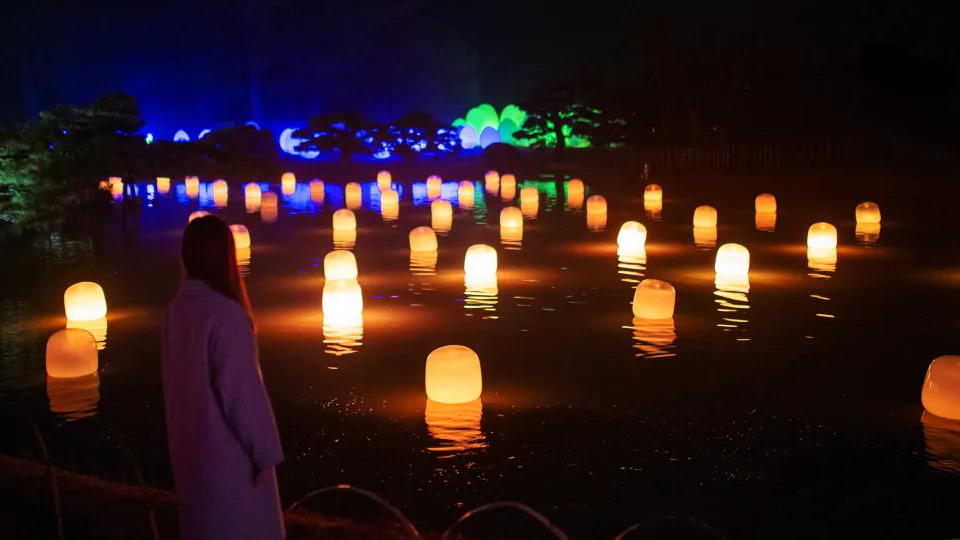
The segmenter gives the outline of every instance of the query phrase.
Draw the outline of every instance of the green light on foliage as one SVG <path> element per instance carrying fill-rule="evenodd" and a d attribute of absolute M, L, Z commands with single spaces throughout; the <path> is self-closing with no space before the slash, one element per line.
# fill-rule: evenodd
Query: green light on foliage
<path fill-rule="evenodd" d="M 496 109 L 492 105 L 484 103 L 470 109 L 465 117 L 456 119 L 452 125 L 458 127 L 468 125 L 472 127 L 478 135 L 487 127 L 491 127 L 497 130 L 501 138 L 501 142 L 509 144 L 518 144 L 512 134 L 522 128 L 527 116 L 526 112 L 514 104 L 507 105 L 498 116 Z"/>

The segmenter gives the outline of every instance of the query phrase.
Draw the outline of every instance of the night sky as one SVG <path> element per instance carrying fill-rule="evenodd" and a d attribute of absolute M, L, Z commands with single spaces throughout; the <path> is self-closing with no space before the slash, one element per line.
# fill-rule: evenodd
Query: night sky
<path fill-rule="evenodd" d="M 461 2 L 422 0 L 352 0 L 347 2 L 306 0 L 208 0 L 136 2 L 51 0 L 13 5 L 0 35 L 0 60 L 7 69 L 0 83 L 0 125 L 8 125 L 59 103 L 86 102 L 107 91 L 123 91 L 139 97 L 148 131 L 167 138 L 180 127 L 192 132 L 256 119 L 270 127 L 294 125 L 317 113 L 352 110 L 382 121 L 412 110 L 425 110 L 448 122 L 482 101 L 499 107 L 523 99 L 540 83 L 576 79 L 634 88 L 650 84 L 651 64 L 666 63 L 665 70 L 696 72 L 698 63 L 715 67 L 711 77 L 746 66 L 775 80 L 823 78 L 840 82 L 854 73 L 861 42 L 869 40 L 889 41 L 955 68 L 960 65 L 957 39 L 949 26 L 957 11 L 945 0 L 920 2 L 867 0 L 796 2 L 787 9 L 777 2 L 744 0 L 727 2 L 674 0 L 668 2 L 524 1 Z"/>

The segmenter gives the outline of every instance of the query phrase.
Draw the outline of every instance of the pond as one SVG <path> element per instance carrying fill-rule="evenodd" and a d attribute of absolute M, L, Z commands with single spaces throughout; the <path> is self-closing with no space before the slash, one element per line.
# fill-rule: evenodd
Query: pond
<path fill-rule="evenodd" d="M 423 178 L 394 178 L 399 206 L 382 205 L 376 180 L 359 174 L 360 194 L 338 183 L 261 183 L 259 205 L 243 182 L 187 184 L 176 178 L 165 194 L 151 181 L 137 184 L 143 203 L 138 232 L 123 233 L 119 201 L 92 234 L 55 234 L 4 249 L 0 306 L 0 405 L 10 421 L 40 425 L 55 461 L 73 470 L 124 477 L 126 447 L 149 484 L 171 488 L 164 433 L 159 350 L 162 312 L 179 285 L 179 238 L 190 213 L 201 208 L 248 228 L 252 247 L 241 259 L 258 326 L 263 375 L 274 406 L 287 458 L 278 470 L 282 500 L 289 504 L 310 490 L 337 483 L 351 483 L 381 494 L 428 531 L 442 529 L 471 508 L 501 499 L 530 504 L 572 536 L 610 538 L 634 522 L 670 515 L 692 516 L 738 538 L 833 536 L 850 532 L 937 538 L 960 535 L 960 439 L 955 425 L 923 415 L 919 397 L 925 370 L 932 358 L 957 351 L 959 273 L 955 222 L 951 219 L 957 188 L 941 179 L 887 173 L 823 171 L 726 176 L 659 175 L 664 197 L 659 208 L 644 202 L 642 179 L 583 173 L 583 197 L 564 176 L 520 177 L 510 202 L 476 170 L 468 185 L 445 179 L 437 190 Z M 102 284 L 109 307 L 107 319 L 92 329 L 101 340 L 99 377 L 70 385 L 45 377 L 44 348 L 48 336 L 65 325 L 62 294 L 71 283 L 87 280 Z M 424 365 L 430 351 L 451 343 L 471 347 L 482 361 L 481 399 L 463 406 L 429 404 L 424 389 Z M 324 256 L 336 246 L 355 252 L 363 301 L 362 319 L 343 326 L 326 321 L 321 310 Z M 672 322 L 633 320 L 633 289 L 645 277 L 666 280 L 676 288 L 676 311 Z M 465 286 L 463 266 L 466 249 L 481 242 L 497 249 L 500 265 L 495 283 Z M 731 241 L 750 249 L 749 280 L 723 281 L 713 272 L 717 247 Z M 836 225 L 840 244 L 833 256 L 807 258 L 806 229 L 819 220 Z M 617 232 L 626 220 L 642 221 L 648 232 L 645 253 L 618 254 Z M 866 199 L 879 203 L 884 218 L 880 230 L 857 234 L 853 207 Z M 436 255 L 410 254 L 407 234 L 417 226 L 434 226 L 440 242 Z M 356 209 L 356 235 L 332 233 L 332 213 L 345 205 Z M 498 219 L 503 206 L 522 206 L 523 230 L 501 234 Z M 693 231 L 693 209 L 703 203 L 718 209 L 718 228 Z M 755 216 L 754 196 L 767 190 L 777 196 L 777 216 Z M 602 193 L 609 207 L 605 220 L 585 212 L 586 198 Z M 431 199 L 449 200 L 454 214 L 448 223 L 431 218 Z M 5 443 L 11 453 L 30 445 L 24 436 Z M 518 203 L 525 187 L 536 188 L 536 202 Z"/>

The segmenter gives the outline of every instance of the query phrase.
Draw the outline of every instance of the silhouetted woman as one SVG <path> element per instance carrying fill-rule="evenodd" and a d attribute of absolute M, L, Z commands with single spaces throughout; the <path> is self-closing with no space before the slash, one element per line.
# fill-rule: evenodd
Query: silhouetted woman
<path fill-rule="evenodd" d="M 170 454 L 178 497 L 181 539 L 283 539 L 284 531 L 274 468 L 283 458 L 272 409 L 262 381 L 252 315 L 242 279 L 238 271 L 233 236 L 227 225 L 214 215 L 193 220 L 184 231 L 181 253 L 185 277 L 177 296 L 170 303 L 164 321 L 162 351 L 163 385 Z"/>

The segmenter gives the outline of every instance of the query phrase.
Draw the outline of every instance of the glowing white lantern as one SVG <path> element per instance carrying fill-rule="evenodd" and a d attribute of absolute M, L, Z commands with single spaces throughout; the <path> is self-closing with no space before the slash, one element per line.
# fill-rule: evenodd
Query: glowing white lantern
<path fill-rule="evenodd" d="M 878 240 L 881 229 L 881 223 L 857 223 L 855 230 L 855 236 L 857 240 L 865 244 L 872 244 L 877 242 Z"/>
<path fill-rule="evenodd" d="M 293 172 L 287 172 L 282 175 L 281 180 L 281 191 L 283 195 L 287 196 L 291 195 L 295 192 L 296 186 L 296 178 Z"/>
<path fill-rule="evenodd" d="M 232 233 L 235 243 L 235 247 L 237 250 L 249 248 L 251 247 L 251 241 L 248 229 L 244 225 L 234 224 L 229 227 Z"/>
<path fill-rule="evenodd" d="M 872 202 L 865 202 L 858 205 L 855 212 L 857 224 L 879 224 L 881 221 L 881 216 L 879 208 L 877 204 Z"/>
<path fill-rule="evenodd" d="M 749 271 L 750 257 L 747 248 L 739 244 L 733 243 L 723 244 L 718 250 L 715 265 L 715 270 L 718 275 L 731 276 L 738 276 L 747 275 Z"/>
<path fill-rule="evenodd" d="M 386 170 L 382 170 L 377 173 L 377 181 L 378 187 L 381 191 L 385 191 L 391 189 L 392 183 L 392 177 L 390 172 Z"/>
<path fill-rule="evenodd" d="M 357 263 L 355 256 L 352 252 L 343 250 L 335 250 L 328 253 L 324 258 L 323 264 L 324 270 L 324 276 L 326 280 L 356 279 L 358 275 Z"/>
<path fill-rule="evenodd" d="M 464 268 L 465 276 L 469 279 L 483 279 L 492 277 L 496 277 L 498 263 L 496 250 L 491 246 L 483 244 L 477 244 L 469 247 L 465 255 Z"/>
<path fill-rule="evenodd" d="M 504 201 L 509 201 L 516 197 L 516 179 L 514 175 L 510 174 L 504 174 L 500 180 L 500 185 L 501 199 Z"/>
<path fill-rule="evenodd" d="M 95 320 L 106 316 L 107 310 L 104 292 L 100 285 L 94 282 L 85 281 L 74 284 L 67 288 L 64 294 L 64 303 L 67 319 L 82 321 Z"/>
<path fill-rule="evenodd" d="M 245 207 L 247 212 L 251 213 L 259 211 L 262 203 L 262 192 L 260 186 L 255 182 L 250 182 L 245 185 L 244 189 Z"/>
<path fill-rule="evenodd" d="M 777 212 L 771 212 L 763 213 L 759 212 L 755 214 L 755 226 L 758 231 L 767 232 L 771 232 L 775 231 L 777 216 Z"/>
<path fill-rule="evenodd" d="M 523 215 L 520 209 L 513 207 L 504 207 L 500 213 L 500 224 L 501 228 L 523 228 Z"/>
<path fill-rule="evenodd" d="M 278 218 L 278 198 L 275 192 L 266 192 L 262 194 L 262 201 L 260 211 L 262 221 L 266 223 L 275 223 Z"/>
<path fill-rule="evenodd" d="M 202 210 L 198 210 L 193 212 L 188 216 L 188 223 L 191 222 L 196 219 L 210 215 L 208 212 Z"/>
<path fill-rule="evenodd" d="M 198 177 L 194 176 L 189 176 L 185 178 L 185 188 L 187 197 L 191 199 L 196 199 L 199 195 L 199 181 Z"/>
<path fill-rule="evenodd" d="M 329 318 L 334 321 L 354 320 L 362 314 L 363 306 L 362 291 L 356 279 L 343 279 L 341 280 L 329 280 L 325 282 L 322 293 L 322 309 L 325 321 Z"/>
<path fill-rule="evenodd" d="M 359 209 L 362 205 L 362 189 L 359 183 L 351 182 L 345 186 L 345 204 L 348 209 Z"/>
<path fill-rule="evenodd" d="M 432 218 L 431 225 L 435 231 L 443 233 L 448 232 L 452 226 L 452 206 L 448 201 L 441 199 L 435 199 L 431 205 L 431 214 Z"/>
<path fill-rule="evenodd" d="M 824 249 L 833 249 L 837 247 L 837 229 L 832 225 L 825 222 L 821 222 L 811 225 L 808 231 L 807 245 L 809 248 Z"/>
<path fill-rule="evenodd" d="M 665 281 L 654 279 L 645 279 L 639 283 L 636 289 L 633 301 L 633 313 L 636 318 L 645 319 L 672 319 L 674 314 L 676 294 L 674 287 Z"/>
<path fill-rule="evenodd" d="M 605 198 L 600 195 L 593 195 L 587 199 L 586 207 L 588 215 L 593 214 L 607 214 L 607 203 Z"/>
<path fill-rule="evenodd" d="M 215 180 L 212 185 L 214 205 L 219 208 L 227 206 L 228 196 L 229 191 L 228 184 L 223 179 Z"/>
<path fill-rule="evenodd" d="M 93 335 L 85 330 L 72 328 L 57 331 L 48 339 L 46 347 L 46 371 L 49 377 L 60 378 L 69 378 L 85 376 L 98 371 L 98 357 L 96 341 Z"/>
<path fill-rule="evenodd" d="M 451 404 L 469 403 L 480 398 L 482 391 L 482 377 L 479 357 L 473 350 L 467 347 L 456 345 L 448 345 L 434 350 L 427 358 L 425 369 L 425 385 L 427 396 L 430 400 L 440 403 Z"/>
<path fill-rule="evenodd" d="M 410 251 L 417 252 L 435 251 L 439 248 L 435 231 L 429 227 L 422 226 L 414 229 L 410 232 L 409 237 Z"/>
<path fill-rule="evenodd" d="M 648 184 L 645 188 L 643 196 L 644 196 L 644 201 L 662 201 L 663 195 L 662 189 L 659 185 L 655 184 Z"/>
<path fill-rule="evenodd" d="M 325 186 L 323 180 L 315 179 L 310 182 L 310 195 L 311 201 L 317 204 L 323 204 L 325 197 Z"/>
<path fill-rule="evenodd" d="M 348 209 L 339 209 L 333 213 L 332 224 L 334 231 L 347 231 L 356 229 L 356 219 L 354 213 Z"/>
<path fill-rule="evenodd" d="M 647 235 L 647 231 L 644 225 L 635 221 L 627 221 L 621 226 L 617 238 L 618 249 L 633 253 L 639 252 L 645 250 L 645 243 Z"/>
<path fill-rule="evenodd" d="M 755 200 L 755 211 L 758 213 L 777 213 L 777 205 L 775 196 L 768 193 L 764 193 L 757 196 Z"/>
<path fill-rule="evenodd" d="M 434 199 L 440 197 L 441 191 L 442 180 L 439 176 L 431 175 L 426 179 L 427 194 L 429 199 Z"/>
<path fill-rule="evenodd" d="M 158 194 L 164 195 L 169 192 L 170 184 L 170 177 L 157 177 L 157 190 Z"/>
<path fill-rule="evenodd" d="M 572 209 L 579 209 L 583 206 L 584 198 L 584 183 L 579 179 L 571 179 L 567 184 L 567 206 Z"/>
<path fill-rule="evenodd" d="M 461 181 L 458 188 L 458 205 L 460 208 L 469 209 L 473 207 L 475 200 L 475 190 L 473 182 L 469 181 Z"/>
<path fill-rule="evenodd" d="M 694 227 L 717 227 L 717 211 L 714 207 L 706 205 L 696 207 L 693 218 L 693 223 Z"/>
<path fill-rule="evenodd" d="M 932 361 L 928 368 L 922 388 L 921 399 L 924 409 L 928 412 L 939 417 L 955 420 L 960 420 L 960 356 L 940 356 Z"/>

